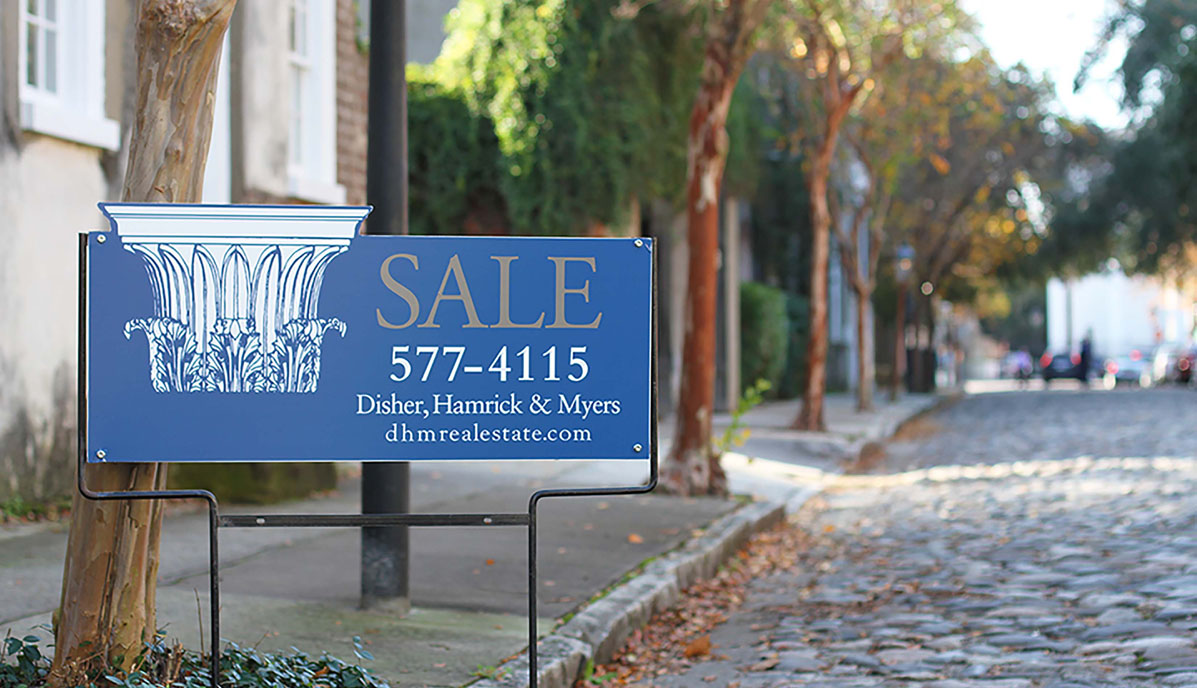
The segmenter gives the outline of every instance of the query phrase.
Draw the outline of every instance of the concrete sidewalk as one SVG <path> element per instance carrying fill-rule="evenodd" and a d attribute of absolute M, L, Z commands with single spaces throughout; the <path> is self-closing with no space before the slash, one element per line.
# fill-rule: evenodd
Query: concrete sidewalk
<path fill-rule="evenodd" d="M 526 529 L 436 527 L 411 529 L 411 596 L 415 607 L 407 617 L 357 609 L 360 535 L 353 529 L 225 529 L 221 530 L 222 637 L 239 644 L 271 649 L 296 648 L 352 658 L 352 636 L 361 636 L 377 659 L 367 666 L 401 686 L 461 686 L 527 648 Z M 725 458 L 733 492 L 756 495 L 763 502 L 737 511 L 740 501 L 707 498 L 683 499 L 660 496 L 548 499 L 539 511 L 539 628 L 544 632 L 648 560 L 658 558 L 645 571 L 544 641 L 546 665 L 556 660 L 562 686 L 580 654 L 610 651 L 630 628 L 690 580 L 716 565 L 747 533 L 818 491 L 819 475 L 838 473 L 838 464 L 863 442 L 887 436 L 904 420 L 934 405 L 937 396 L 908 396 L 895 405 L 881 401 L 873 414 L 855 414 L 850 398 L 831 395 L 827 407 L 828 433 L 801 433 L 785 429 L 799 408 L 796 402 L 766 403 L 744 417 L 753 434 L 739 454 Z M 647 479 L 646 467 L 617 462 L 417 463 L 412 469 L 413 510 L 424 512 L 524 512 L 531 492 L 539 488 L 638 484 Z M 58 601 L 66 535 L 60 524 L 0 527 L 0 628 L 20 635 L 46 622 Z M 207 536 L 205 512 L 172 515 L 163 528 L 159 596 L 159 622 L 190 647 L 197 647 L 207 623 Z M 245 513 L 352 513 L 359 510 L 358 483 L 350 477 L 333 495 L 266 508 L 228 509 Z M 661 456 L 667 453 L 672 429 L 663 423 Z M 520 675 L 518 660 L 506 671 L 509 684 Z M 554 657 L 551 647 L 566 647 L 566 654 Z"/>

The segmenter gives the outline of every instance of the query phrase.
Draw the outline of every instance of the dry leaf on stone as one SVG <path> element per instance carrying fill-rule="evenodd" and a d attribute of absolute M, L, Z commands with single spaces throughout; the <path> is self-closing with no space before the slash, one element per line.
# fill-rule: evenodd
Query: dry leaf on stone
<path fill-rule="evenodd" d="M 694 639 L 686 646 L 683 654 L 687 658 L 693 658 L 709 654 L 711 647 L 711 639 L 709 633 Z"/>
<path fill-rule="evenodd" d="M 804 529 L 783 524 L 775 529 L 762 532 L 752 537 L 744 553 L 733 559 L 734 565 L 724 567 L 714 577 L 701 581 L 686 589 L 674 607 L 657 613 L 647 626 L 633 631 L 618 654 L 606 664 L 594 667 L 594 676 L 615 672 L 614 686 L 630 686 L 662 676 L 683 674 L 697 663 L 711 660 L 732 661 L 725 654 L 712 652 L 715 648 L 710 639 L 711 630 L 726 620 L 729 612 L 743 603 L 746 584 L 770 572 L 793 566 L 798 552 L 806 549 L 812 540 Z M 739 681 L 727 683 L 726 688 L 737 688 Z"/>
<path fill-rule="evenodd" d="M 630 533 L 627 537 L 627 542 L 634 544 L 640 544 L 644 542 L 643 538 L 639 535 L 635 533 Z"/>

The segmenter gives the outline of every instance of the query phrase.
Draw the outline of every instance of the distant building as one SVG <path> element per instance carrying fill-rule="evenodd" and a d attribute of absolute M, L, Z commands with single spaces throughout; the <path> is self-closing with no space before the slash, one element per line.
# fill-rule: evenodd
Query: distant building
<path fill-rule="evenodd" d="M 1166 343 L 1186 344 L 1192 341 L 1194 322 L 1194 304 L 1192 299 L 1176 286 L 1158 277 L 1142 276 L 1128 276 L 1112 263 L 1106 270 L 1077 279 L 1063 280 L 1054 277 L 1047 285 L 1047 335 L 1048 351 L 1053 353 L 1079 351 L 1082 339 L 1092 332 L 1092 348 L 1098 355 L 1113 356 Z"/>

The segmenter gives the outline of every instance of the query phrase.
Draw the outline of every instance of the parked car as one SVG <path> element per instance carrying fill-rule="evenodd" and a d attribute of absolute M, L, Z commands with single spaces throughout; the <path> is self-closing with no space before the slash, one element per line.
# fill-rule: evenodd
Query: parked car
<path fill-rule="evenodd" d="M 1193 377 L 1193 369 L 1195 362 L 1192 351 L 1189 347 L 1172 344 L 1166 344 L 1158 348 L 1153 357 L 1153 378 L 1160 383 L 1166 382 L 1170 383 L 1189 384 Z"/>
<path fill-rule="evenodd" d="M 1079 353 L 1058 353 L 1053 355 L 1046 353 L 1041 357 L 1042 374 L 1044 381 L 1049 383 L 1054 379 L 1074 379 L 1086 382 L 1086 373 L 1081 366 L 1081 358 Z"/>
<path fill-rule="evenodd" d="M 1153 382 L 1159 384 L 1171 381 L 1171 376 L 1175 365 L 1176 357 L 1176 348 L 1168 346 L 1160 346 L 1155 349 L 1150 357 Z"/>
<path fill-rule="evenodd" d="M 1114 357 L 1106 360 L 1104 364 L 1103 380 L 1107 389 L 1120 385 L 1133 385 L 1141 387 L 1150 387 L 1153 383 L 1150 362 L 1140 355 L 1136 356 L 1137 350 L 1130 354 Z"/>
<path fill-rule="evenodd" d="M 1187 349 L 1177 353 L 1173 378 L 1176 383 L 1187 385 L 1193 381 L 1194 367 L 1197 367 L 1197 350 L 1193 349 Z"/>

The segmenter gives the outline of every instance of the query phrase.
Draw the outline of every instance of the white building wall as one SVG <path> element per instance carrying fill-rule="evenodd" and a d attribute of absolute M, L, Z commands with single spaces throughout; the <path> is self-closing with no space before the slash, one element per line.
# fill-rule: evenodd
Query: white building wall
<path fill-rule="evenodd" d="M 1094 351 L 1100 355 L 1120 355 L 1136 348 L 1146 348 L 1163 343 L 1188 344 L 1191 340 L 1194 321 L 1192 305 L 1179 290 L 1154 277 L 1128 276 L 1119 270 L 1110 270 L 1066 281 L 1054 277 L 1047 285 L 1047 330 L 1048 350 L 1052 352 L 1079 350 L 1082 339 L 1091 331 Z M 1071 301 L 1071 331 L 1069 325 L 1069 301 Z"/>
<path fill-rule="evenodd" d="M 74 427 L 74 364 L 76 355 L 77 279 L 77 233 L 105 227 L 95 203 L 108 195 L 98 149 L 43 136 L 29 135 L 20 151 L 6 147 L 0 150 L 0 413 L 0 500 L 18 492 L 27 499 L 65 492 L 72 478 L 68 449 L 54 444 L 70 440 L 69 430 Z"/>

